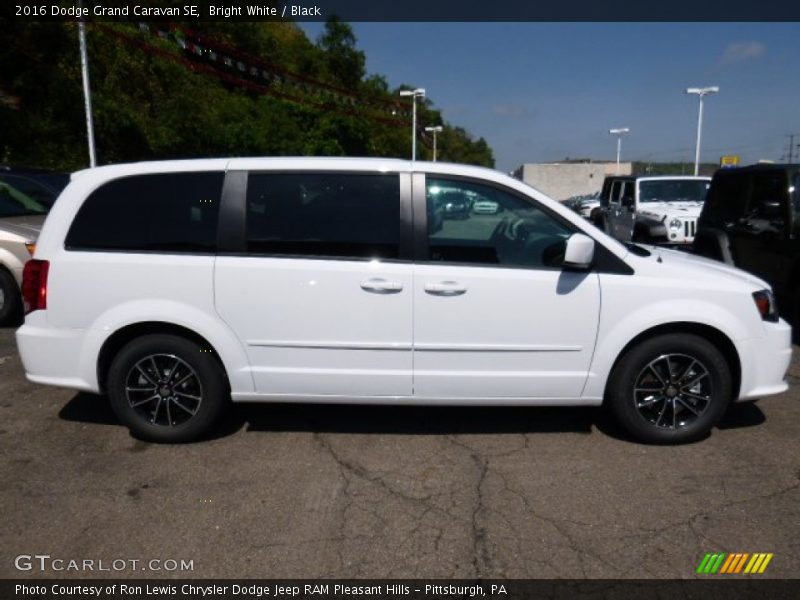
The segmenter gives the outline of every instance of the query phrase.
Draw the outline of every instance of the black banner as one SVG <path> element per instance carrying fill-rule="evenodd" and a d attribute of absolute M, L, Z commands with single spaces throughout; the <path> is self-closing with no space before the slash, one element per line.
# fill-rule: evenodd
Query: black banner
<path fill-rule="evenodd" d="M 22 1 L 12 0 L 8 3 L 16 19 L 49 20 L 81 19 L 100 21 L 247 21 L 270 20 L 323 21 L 335 16 L 345 21 L 457 22 L 590 21 L 600 22 L 671 21 L 691 22 L 708 21 L 720 22 L 747 21 L 772 22 L 800 21 L 800 2 L 791 0 L 674 0 L 667 2 L 616 0 L 572 0 L 567 2 L 518 0 L 502 0 L 498 2 L 464 2 L 460 0 L 407 0 L 399 1 L 372 0 L 88 0 Z"/>
<path fill-rule="evenodd" d="M 0 580 L 0 597 L 4 600 L 83 600 L 91 598 L 102 600 L 141 600 L 157 598 L 168 600 L 255 600 L 270 599 L 335 600 L 352 599 L 375 600 L 439 600 L 481 598 L 496 600 L 546 599 L 551 600 L 648 600 L 652 599 L 733 600 L 785 600 L 797 598 L 798 581 L 715 576 L 713 580 L 530 580 L 502 579 L 466 580 L 226 580 Z"/>

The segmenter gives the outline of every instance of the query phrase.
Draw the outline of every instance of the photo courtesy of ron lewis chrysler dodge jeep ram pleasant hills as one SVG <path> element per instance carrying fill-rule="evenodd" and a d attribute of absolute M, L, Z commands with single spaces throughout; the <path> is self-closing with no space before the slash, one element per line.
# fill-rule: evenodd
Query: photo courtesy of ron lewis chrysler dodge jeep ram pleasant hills
<path fill-rule="evenodd" d="M 704 437 L 731 403 L 785 392 L 784 376 L 791 358 L 790 327 L 778 317 L 770 286 L 758 278 L 728 265 L 667 249 L 623 245 L 537 190 L 496 171 L 461 165 L 377 159 L 243 158 L 141 163 L 102 167 L 75 173 L 46 220 L 32 260 L 24 268 L 23 294 L 27 315 L 16 336 L 27 376 L 33 382 L 107 394 L 115 413 L 138 437 L 174 443 L 198 438 L 215 425 L 229 401 L 443 405 L 606 405 L 632 437 L 648 442 L 677 443 Z M 459 219 L 431 218 L 441 209 L 438 194 L 474 198 L 493 210 L 468 211 Z"/>

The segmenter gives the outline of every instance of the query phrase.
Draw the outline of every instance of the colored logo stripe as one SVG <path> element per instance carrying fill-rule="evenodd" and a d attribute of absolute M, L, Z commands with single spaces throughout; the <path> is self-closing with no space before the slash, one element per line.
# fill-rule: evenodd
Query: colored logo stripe
<path fill-rule="evenodd" d="M 773 553 L 707 553 L 697 568 L 696 573 L 701 574 L 737 574 L 741 573 L 748 574 L 762 574 L 773 557 Z"/>

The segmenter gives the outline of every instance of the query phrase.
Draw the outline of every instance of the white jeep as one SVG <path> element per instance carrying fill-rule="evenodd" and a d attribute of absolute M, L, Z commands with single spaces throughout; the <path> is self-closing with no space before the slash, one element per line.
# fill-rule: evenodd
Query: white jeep
<path fill-rule="evenodd" d="M 687 245 L 692 243 L 697 227 L 697 223 L 710 182 L 710 177 L 683 176 L 621 177 L 614 176 L 606 178 L 601 195 L 601 206 L 594 211 L 592 221 L 605 232 L 623 242 L 633 241 L 651 244 L 672 245 Z"/>

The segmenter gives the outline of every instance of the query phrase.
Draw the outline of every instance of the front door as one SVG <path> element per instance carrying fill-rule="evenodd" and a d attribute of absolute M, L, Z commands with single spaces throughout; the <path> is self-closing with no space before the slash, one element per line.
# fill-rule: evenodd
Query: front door
<path fill-rule="evenodd" d="M 214 285 L 217 311 L 239 338 L 249 356 L 257 394 L 315 398 L 405 396 L 412 394 L 412 265 L 400 257 L 400 176 L 396 174 L 286 173 L 250 173 L 246 188 L 246 246 L 241 253 L 217 257 Z"/>
<path fill-rule="evenodd" d="M 417 397 L 437 399 L 457 398 L 494 399 L 501 403 L 523 398 L 561 399 L 578 398 L 582 393 L 593 353 L 600 310 L 599 278 L 595 272 L 569 272 L 561 268 L 566 240 L 573 232 L 573 227 L 515 192 L 467 180 L 415 176 L 415 214 L 418 253 L 414 276 L 414 392 Z M 473 199 L 473 209 L 465 220 L 448 220 L 421 229 L 418 216 L 428 214 L 438 195 L 460 193 Z"/>

